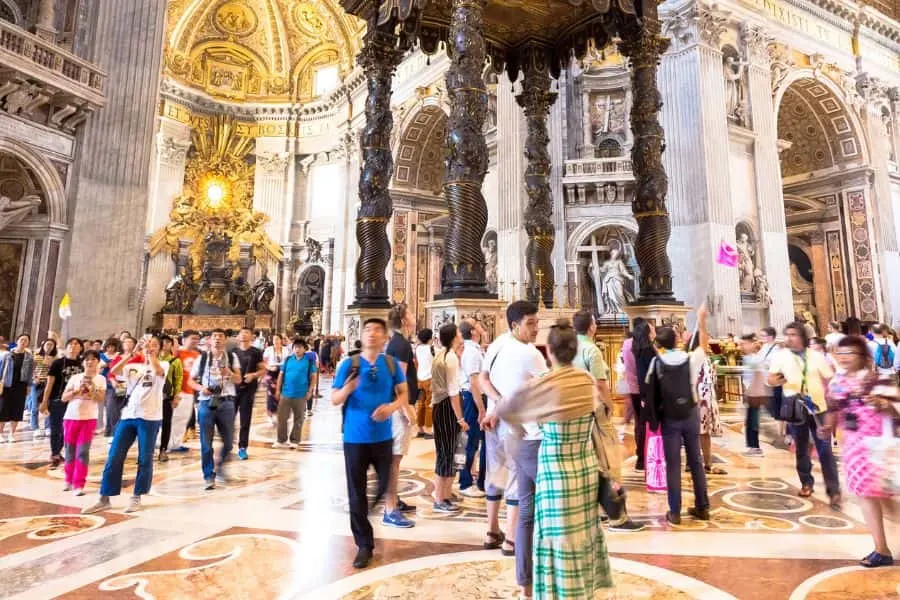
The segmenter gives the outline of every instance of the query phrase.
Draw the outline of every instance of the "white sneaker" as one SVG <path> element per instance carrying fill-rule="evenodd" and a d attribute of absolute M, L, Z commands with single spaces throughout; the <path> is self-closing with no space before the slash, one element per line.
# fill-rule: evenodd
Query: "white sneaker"
<path fill-rule="evenodd" d="M 63 489 L 64 492 L 72 491 L 73 488 L 71 484 L 67 483 L 66 483 Z"/>
<path fill-rule="evenodd" d="M 8 440 L 7 438 L 8 443 L 14 443 L 15 441 L 15 439 L 14 434 L 10 433 L 8 436 Z"/>
<path fill-rule="evenodd" d="M 92 514 L 103 511 L 111 509 L 111 504 L 108 498 L 102 496 L 95 504 L 83 509 L 81 512 L 83 514 Z"/>
<path fill-rule="evenodd" d="M 130 500 L 128 505 L 124 512 L 127 513 L 133 513 L 141 510 L 141 500 L 140 496 L 133 496 Z"/>
<path fill-rule="evenodd" d="M 74 496 L 78 497 L 83 496 L 86 494 L 82 488 L 76 488 L 74 491 Z"/>
<path fill-rule="evenodd" d="M 272 444 L 272 448 L 275 449 L 292 449 L 293 445 L 287 443 L 281 442 L 276 442 Z"/>
<path fill-rule="evenodd" d="M 44 436 L 43 435 L 43 431 L 39 429 L 33 432 L 33 441 L 37 441 L 41 440 Z"/>
<path fill-rule="evenodd" d="M 467 497 L 472 498 L 483 498 L 486 496 L 485 492 L 481 491 L 478 487 L 474 485 L 460 491 L 460 494 Z"/>

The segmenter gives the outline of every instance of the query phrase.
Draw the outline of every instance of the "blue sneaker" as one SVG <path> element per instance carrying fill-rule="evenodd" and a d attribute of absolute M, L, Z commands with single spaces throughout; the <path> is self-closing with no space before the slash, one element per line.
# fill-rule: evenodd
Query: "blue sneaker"
<path fill-rule="evenodd" d="M 247 460 L 249 457 L 247 450 L 243 448 L 240 448 L 238 452 L 238 456 L 240 460 Z"/>
<path fill-rule="evenodd" d="M 395 510 L 391 513 L 385 512 L 383 519 L 383 525 L 398 528 L 411 528 L 415 526 L 414 522 L 408 519 L 398 510 Z"/>

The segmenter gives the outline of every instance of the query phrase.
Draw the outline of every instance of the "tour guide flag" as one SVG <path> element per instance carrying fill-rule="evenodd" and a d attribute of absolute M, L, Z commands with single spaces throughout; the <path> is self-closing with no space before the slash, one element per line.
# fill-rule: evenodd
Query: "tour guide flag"
<path fill-rule="evenodd" d="M 72 312 L 70 306 L 70 297 L 68 293 L 66 293 L 61 300 L 59 307 L 59 315 L 61 319 L 66 320 L 72 316 Z"/>
<path fill-rule="evenodd" d="M 729 267 L 737 267 L 739 262 L 739 254 L 737 248 L 723 240 L 720 243 L 717 260 L 718 264 Z"/>

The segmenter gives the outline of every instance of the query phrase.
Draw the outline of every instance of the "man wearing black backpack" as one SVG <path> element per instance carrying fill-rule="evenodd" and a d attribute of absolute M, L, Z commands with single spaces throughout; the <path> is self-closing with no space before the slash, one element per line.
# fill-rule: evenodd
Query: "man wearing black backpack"
<path fill-rule="evenodd" d="M 673 327 L 658 328 L 655 341 L 660 355 L 653 359 L 647 374 L 648 397 L 645 408 L 651 429 L 656 429 L 661 423 L 666 463 L 666 474 L 669 511 L 665 517 L 670 524 L 677 525 L 681 524 L 681 446 L 685 447 L 687 462 L 691 474 L 696 505 L 687 512 L 697 520 L 709 520 L 709 502 L 703 460 L 700 443 L 700 418 L 696 393 L 691 374 L 699 371 L 700 365 L 690 365 L 695 356 L 676 348 L 677 335 Z"/>

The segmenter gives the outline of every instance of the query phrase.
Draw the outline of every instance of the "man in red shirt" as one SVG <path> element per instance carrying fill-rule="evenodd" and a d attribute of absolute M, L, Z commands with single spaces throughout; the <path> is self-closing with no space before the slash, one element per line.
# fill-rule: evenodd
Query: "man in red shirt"
<path fill-rule="evenodd" d="M 199 332 L 192 330 L 186 330 L 182 336 L 180 349 L 176 354 L 182 363 L 184 371 L 188 375 L 184 377 L 180 392 L 173 401 L 173 409 L 172 430 L 168 451 L 186 451 L 182 444 L 185 433 L 190 421 L 194 421 L 194 404 L 195 392 L 190 386 L 190 373 L 194 363 L 201 355 L 197 348 L 200 340 Z"/>

